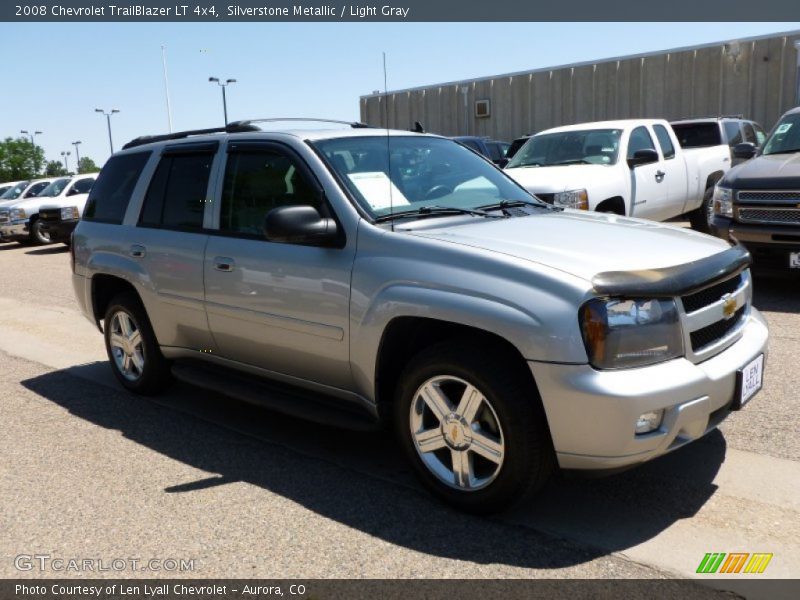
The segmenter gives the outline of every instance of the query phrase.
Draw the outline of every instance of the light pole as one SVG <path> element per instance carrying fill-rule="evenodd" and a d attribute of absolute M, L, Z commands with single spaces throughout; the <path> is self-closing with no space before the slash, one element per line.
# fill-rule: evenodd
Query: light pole
<path fill-rule="evenodd" d="M 95 112 L 101 113 L 105 115 L 107 119 L 108 135 L 109 139 L 110 151 L 112 155 L 114 153 L 113 146 L 112 136 L 111 131 L 110 116 L 116 113 L 121 112 L 117 109 L 112 109 L 107 112 L 100 108 L 96 108 Z"/>
<path fill-rule="evenodd" d="M 75 148 L 76 154 L 76 162 L 77 166 L 76 168 L 76 172 L 80 170 L 80 157 L 79 150 L 78 146 L 83 142 L 80 141 L 75 141 L 71 143 Z"/>
<path fill-rule="evenodd" d="M 68 151 L 63 151 L 60 153 L 63 158 L 65 166 L 65 170 L 67 171 L 67 174 L 69 174 L 68 162 L 68 158 L 72 152 Z"/>
<path fill-rule="evenodd" d="M 234 79 L 228 79 L 223 82 L 217 77 L 209 77 L 209 82 L 216 82 L 222 89 L 222 94 L 224 114 L 224 119 L 225 125 L 227 128 L 228 120 L 227 116 L 226 93 L 226 88 L 228 84 L 234 83 L 238 80 Z"/>
<path fill-rule="evenodd" d="M 35 153 L 35 136 L 43 133 L 42 131 L 36 130 L 30 132 L 27 130 L 21 130 L 20 133 L 30 136 L 32 147 L 32 151 L 34 152 L 33 161 L 34 162 L 33 166 L 36 173 L 38 173 L 40 168 L 39 162 L 36 158 Z"/>

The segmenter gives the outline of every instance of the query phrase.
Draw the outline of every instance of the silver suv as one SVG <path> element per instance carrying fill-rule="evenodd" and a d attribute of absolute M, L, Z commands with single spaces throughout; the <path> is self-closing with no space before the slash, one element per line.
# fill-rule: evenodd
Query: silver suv
<path fill-rule="evenodd" d="M 109 159 L 92 190 L 72 243 L 74 287 L 84 314 L 104 332 L 110 364 L 121 385 L 135 393 L 156 394 L 174 378 L 321 422 L 359 428 L 390 424 L 424 484 L 443 500 L 473 513 L 495 511 L 541 487 L 555 469 L 612 470 L 647 461 L 703 436 L 760 390 L 768 337 L 766 322 L 751 304 L 752 288 L 747 251 L 709 236 L 667 225 L 610 215 L 560 209 L 538 201 L 488 161 L 451 140 L 432 135 L 374 129 L 359 125 L 310 131 L 269 131 L 263 122 L 236 122 L 227 128 L 139 138 Z"/>

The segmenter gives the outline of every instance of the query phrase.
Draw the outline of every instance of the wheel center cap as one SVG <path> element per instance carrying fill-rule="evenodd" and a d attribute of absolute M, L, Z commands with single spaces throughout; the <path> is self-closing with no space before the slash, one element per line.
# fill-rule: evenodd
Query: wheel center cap
<path fill-rule="evenodd" d="M 442 433 L 445 441 L 451 448 L 459 450 L 466 448 L 471 444 L 471 431 L 468 424 L 463 418 L 455 414 L 450 414 L 444 420 L 442 424 Z"/>

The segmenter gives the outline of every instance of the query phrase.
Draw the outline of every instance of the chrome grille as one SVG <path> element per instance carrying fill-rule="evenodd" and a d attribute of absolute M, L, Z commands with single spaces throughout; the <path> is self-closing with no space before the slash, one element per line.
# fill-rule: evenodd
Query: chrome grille
<path fill-rule="evenodd" d="M 746 223 L 759 223 L 796 225 L 800 225 L 800 208 L 768 208 L 740 207 L 738 210 L 738 221 Z"/>
<path fill-rule="evenodd" d="M 742 202 L 763 203 L 788 204 L 796 204 L 800 203 L 800 191 L 739 191 L 737 194 L 737 199 Z"/>
<path fill-rule="evenodd" d="M 0 210 L 0 224 L 10 222 L 10 212 L 7 210 Z"/>
<path fill-rule="evenodd" d="M 39 211 L 39 216 L 42 221 L 56 221 L 60 220 L 61 215 L 61 211 L 60 207 L 55 209 L 43 209 Z"/>

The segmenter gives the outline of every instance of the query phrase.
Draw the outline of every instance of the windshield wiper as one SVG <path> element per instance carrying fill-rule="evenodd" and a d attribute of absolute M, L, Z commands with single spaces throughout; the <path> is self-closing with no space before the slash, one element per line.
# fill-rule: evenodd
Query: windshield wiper
<path fill-rule="evenodd" d="M 526 206 L 548 210 L 562 211 L 563 207 L 556 206 L 540 201 L 532 201 L 521 199 L 514 200 L 504 199 L 497 203 L 478 207 L 478 209 L 487 211 L 490 210 L 501 210 L 507 216 L 511 216 L 511 213 L 505 209 Z"/>
<path fill-rule="evenodd" d="M 536 162 L 531 162 L 529 163 L 520 164 L 512 165 L 507 165 L 506 168 L 517 168 L 534 167 L 538 167 L 542 166 L 542 163 Z"/>
<path fill-rule="evenodd" d="M 376 218 L 374 222 L 382 222 L 400 218 L 418 216 L 442 216 L 463 214 L 483 217 L 488 218 L 502 218 L 506 215 L 488 213 L 479 209 L 469 209 L 465 208 L 438 206 L 435 205 L 431 206 L 424 206 L 417 209 L 387 214 Z"/>
<path fill-rule="evenodd" d="M 572 160 L 567 160 L 559 162 L 553 163 L 549 166 L 557 166 L 577 164 L 594 164 L 589 161 L 582 159 L 570 159 Z"/>

